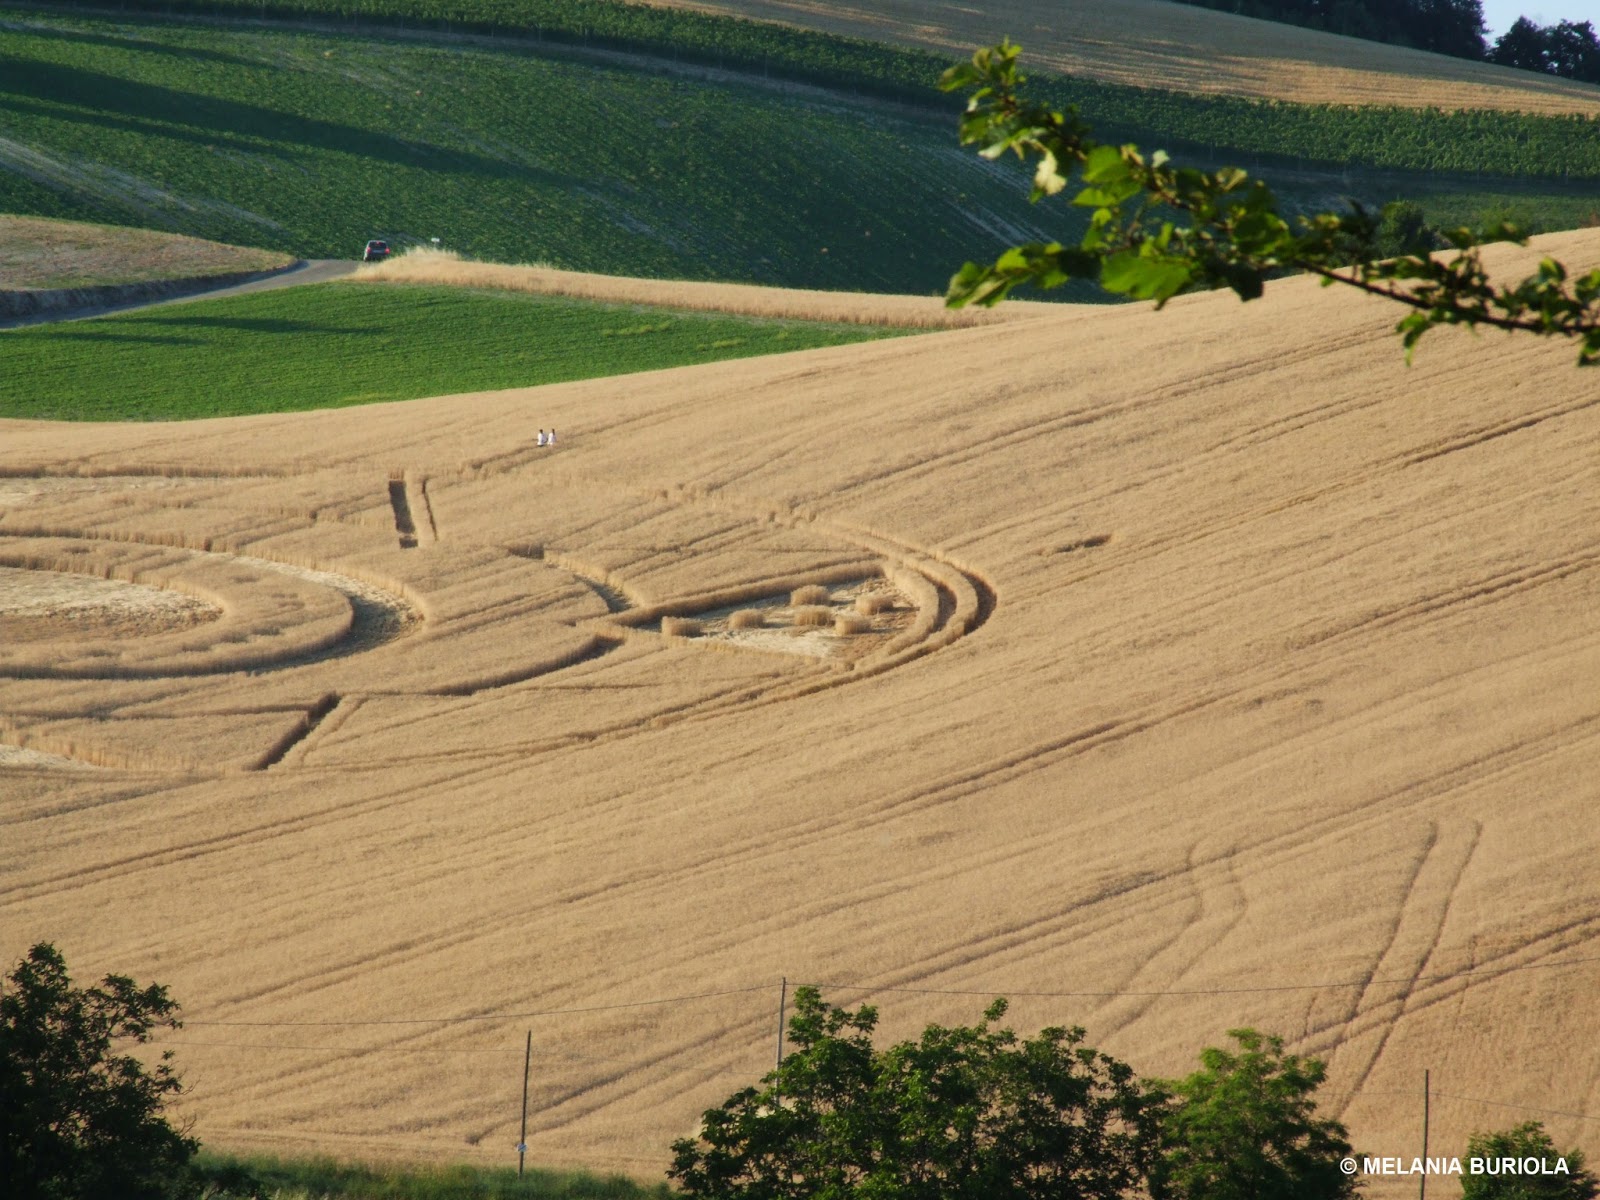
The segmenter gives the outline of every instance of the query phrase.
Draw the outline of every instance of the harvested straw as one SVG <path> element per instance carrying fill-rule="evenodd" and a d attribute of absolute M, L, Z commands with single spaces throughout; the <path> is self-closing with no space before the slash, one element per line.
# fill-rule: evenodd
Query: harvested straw
<path fill-rule="evenodd" d="M 791 592 L 791 604 L 796 606 L 823 605 L 827 604 L 831 598 L 831 590 L 825 586 L 812 584 L 800 587 Z"/>
<path fill-rule="evenodd" d="M 765 615 L 760 609 L 744 609 L 732 613 L 728 619 L 728 625 L 730 629 L 737 630 L 763 628 L 766 623 Z"/>
<path fill-rule="evenodd" d="M 846 636 L 860 634 L 871 630 L 871 622 L 870 618 L 857 613 L 841 613 L 836 616 L 833 623 L 833 627 L 835 635 Z"/>
<path fill-rule="evenodd" d="M 869 617 L 890 610 L 895 606 L 893 600 L 889 595 L 879 592 L 861 594 L 856 597 L 854 606 L 857 612 Z"/>
<path fill-rule="evenodd" d="M 801 627 L 826 627 L 832 624 L 834 619 L 834 612 L 827 607 L 811 605 L 798 607 L 793 609 L 792 616 L 794 625 Z"/>
<path fill-rule="evenodd" d="M 661 619 L 661 631 L 664 636 L 670 638 L 685 638 L 697 636 L 702 632 L 702 623 L 698 619 L 683 617 L 676 617 L 668 616 Z"/>

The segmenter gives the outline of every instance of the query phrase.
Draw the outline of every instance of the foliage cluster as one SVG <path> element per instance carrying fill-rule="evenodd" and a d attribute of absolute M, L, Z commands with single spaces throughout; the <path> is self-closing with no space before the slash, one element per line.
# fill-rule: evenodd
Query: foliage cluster
<path fill-rule="evenodd" d="M 427 1166 L 370 1166 L 322 1158 L 288 1159 L 266 1156 L 232 1156 L 202 1151 L 196 1158 L 191 1172 L 204 1193 L 217 1197 L 301 1197 L 305 1200 L 668 1200 L 670 1193 L 664 1184 L 646 1186 L 623 1176 L 601 1176 L 586 1172 L 530 1168 L 520 1177 L 514 1168 L 490 1168 L 466 1164 Z"/>
<path fill-rule="evenodd" d="M 1542 26 L 1522 16 L 1497 41 L 1489 57 L 1498 64 L 1600 84 L 1600 40 L 1591 22 L 1560 21 L 1550 26 Z"/>
<path fill-rule="evenodd" d="M 336 283 L 292 288 L 0 333 L 0 416 L 72 420 L 168 420 L 342 406 L 567 381 L 847 343 L 904 332 L 866 326 L 766 320 L 601 304 L 531 295 L 409 285 Z"/>
<path fill-rule="evenodd" d="M 1548 1174 L 1485 1172 L 1465 1175 L 1462 1180 L 1462 1200 L 1594 1200 L 1600 1193 L 1600 1183 L 1587 1168 L 1584 1152 L 1574 1149 L 1561 1154 L 1539 1121 L 1529 1121 L 1507 1130 L 1474 1134 L 1470 1137 L 1465 1158 L 1499 1162 L 1511 1157 L 1520 1161 L 1538 1159 Z M 1565 1171 L 1560 1170 L 1560 1159 L 1565 1159 Z"/>
<path fill-rule="evenodd" d="M 182 1088 L 166 1052 L 152 1069 L 124 1048 L 149 1041 L 155 1030 L 178 1027 L 177 1007 L 162 986 L 141 987 L 125 976 L 108 975 L 98 986 L 74 987 L 61 954 L 51 944 L 39 943 L 0 984 L 0 1194 L 11 1200 L 166 1200 L 187 1190 L 186 1165 L 199 1144 L 170 1126 L 160 1113 L 164 1102 Z"/>
<path fill-rule="evenodd" d="M 1321 1063 L 1284 1053 L 1281 1041 L 1235 1030 L 1239 1052 L 1209 1050 L 1199 1071 L 1176 1084 L 1140 1080 L 1130 1066 L 1085 1045 L 1082 1028 L 1047 1028 L 1027 1040 L 994 1025 L 1006 1012 L 1005 1000 L 995 1001 L 974 1028 L 930 1026 L 918 1037 L 878 1050 L 871 1041 L 878 1013 L 868 1005 L 853 1011 L 828 1005 L 814 988 L 800 988 L 789 1030 L 793 1051 L 765 1079 L 705 1113 L 698 1136 L 677 1141 L 669 1174 L 693 1200 L 766 1200 L 777 1197 L 858 1200 L 1115 1200 L 1148 1193 L 1154 1200 L 1348 1200 L 1356 1188 L 1336 1164 L 1350 1149 L 1337 1122 L 1315 1116 L 1313 1093 L 1324 1077 Z"/>
<path fill-rule="evenodd" d="M 1570 279 L 1563 263 L 1545 257 L 1534 274 L 1510 286 L 1491 281 L 1478 253 L 1485 242 L 1526 240 L 1514 226 L 1443 231 L 1453 257 L 1416 252 L 1386 258 L 1379 217 L 1357 205 L 1290 221 L 1267 186 L 1236 167 L 1212 171 L 1175 166 L 1163 150 L 1146 157 L 1135 145 L 1105 146 L 1073 108 L 1060 110 L 1023 96 L 1017 47 L 1007 42 L 977 51 L 970 62 L 946 73 L 944 87 L 970 92 L 960 139 L 990 158 L 1007 154 L 1037 160 L 1032 192 L 1034 200 L 1063 194 L 1074 176 L 1083 184 L 1070 203 L 1092 211 L 1088 231 L 1076 245 L 1035 242 L 1014 247 L 990 266 L 968 263 L 951 281 L 948 303 L 997 303 L 1021 283 L 1051 288 L 1073 279 L 1095 279 L 1109 292 L 1162 303 L 1183 292 L 1228 287 L 1244 301 L 1259 298 L 1269 277 L 1297 270 L 1395 301 L 1411 310 L 1398 324 L 1408 355 L 1427 330 L 1442 325 L 1485 326 L 1579 339 L 1581 366 L 1600 362 L 1600 268 Z"/>
<path fill-rule="evenodd" d="M 1432 172 L 1447 171 L 1530 178 L 1600 178 L 1600 121 L 1579 115 L 1543 116 L 1485 110 L 1454 112 L 1396 107 L 1311 105 L 1186 93 L 1040 75 L 1040 94 L 1076 106 L 1115 136 L 1146 140 L 1154 136 L 1173 146 L 1291 157 L 1325 163 Z M 937 101 L 936 79 L 950 61 L 924 52 L 773 24 L 614 0 L 125 0 L 125 8 L 291 18 L 313 17 L 528 35 L 553 43 L 606 47 L 757 71 L 846 89 L 924 101 Z M 93 7 L 99 0 L 66 0 Z M 1436 7 L 1460 0 L 1428 0 Z"/>
<path fill-rule="evenodd" d="M 1030 1039 L 994 1026 L 1008 1006 L 997 999 L 975 1027 L 928 1026 L 920 1036 L 879 1049 L 872 1042 L 878 1014 L 870 1005 L 852 1011 L 827 1004 L 814 987 L 796 992 L 796 1012 L 788 1027 L 792 1050 L 757 1086 L 742 1089 L 703 1115 L 698 1135 L 676 1141 L 670 1176 L 689 1200 L 1284 1200 L 1355 1200 L 1361 1185 L 1348 1165 L 1353 1153 L 1342 1124 L 1317 1112 L 1316 1093 L 1326 1079 L 1322 1061 L 1286 1053 L 1282 1040 L 1247 1029 L 1231 1030 L 1232 1047 L 1203 1050 L 1199 1070 L 1180 1080 L 1140 1080 L 1128 1065 L 1086 1046 L 1082 1028 L 1046 1028 Z M 1562 1176 L 1482 1175 L 1471 1180 L 1465 1200 L 1595 1200 L 1597 1182 L 1574 1150 Z M 1505 1132 L 1473 1135 L 1468 1155 L 1557 1158 L 1555 1148 L 1537 1121 Z"/>
<path fill-rule="evenodd" d="M 675 1142 L 671 1175 L 691 1197 L 786 1196 L 868 1196 L 885 1200 L 1028 1200 L 1054 1196 L 1115 1197 L 1134 1189 L 1153 1158 L 1156 1135 L 1154 1107 L 1129 1066 L 1084 1047 L 1082 1029 L 1048 1029 L 1028 1041 L 989 1026 L 1006 1012 L 1003 1001 L 993 1005 L 976 1028 L 929 1027 L 920 1038 L 876 1052 L 871 1042 L 877 1013 L 867 1005 L 853 1012 L 824 1004 L 815 989 L 801 988 L 789 1031 L 795 1051 L 767 1078 L 764 1089 L 747 1088 L 705 1114 L 699 1137 Z"/>

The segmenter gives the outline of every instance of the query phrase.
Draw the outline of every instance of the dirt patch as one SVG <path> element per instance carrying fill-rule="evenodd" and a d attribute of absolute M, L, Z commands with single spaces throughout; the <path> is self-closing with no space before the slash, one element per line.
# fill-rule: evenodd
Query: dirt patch
<path fill-rule="evenodd" d="M 0 641 L 15 643 L 68 639 L 137 637 L 204 624 L 221 616 L 221 609 L 198 598 L 165 589 L 60 572 L 0 567 Z"/>
<path fill-rule="evenodd" d="M 289 265 L 294 260 L 286 254 L 147 230 L 22 216 L 0 216 L 0 291 L 71 289 L 266 271 Z"/>
<path fill-rule="evenodd" d="M 700 631 L 686 640 L 760 651 L 848 661 L 863 658 L 911 625 L 916 605 L 885 579 L 875 578 L 829 586 L 827 597 L 814 604 L 795 605 L 789 596 L 781 595 L 693 614 Z M 866 595 L 881 597 L 879 610 L 866 617 L 857 610 L 857 599 Z M 859 618 L 858 632 L 841 633 L 833 621 L 843 617 Z M 829 624 L 804 623 L 806 610 L 827 610 Z M 735 614 L 759 613 L 762 625 L 746 625 Z"/>

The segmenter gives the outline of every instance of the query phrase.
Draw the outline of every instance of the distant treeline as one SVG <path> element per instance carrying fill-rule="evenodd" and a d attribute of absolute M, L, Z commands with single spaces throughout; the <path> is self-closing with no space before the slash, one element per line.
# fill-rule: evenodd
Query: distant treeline
<path fill-rule="evenodd" d="M 1591 23 L 1564 21 L 1544 27 L 1524 16 L 1491 45 L 1487 42 L 1481 0 L 1178 0 L 1183 3 L 1345 35 L 1592 82 L 1600 83 L 1600 42 Z"/>
<path fill-rule="evenodd" d="M 1464 58 L 1483 59 L 1487 53 L 1480 0 L 1178 0 L 1183 3 L 1350 36 L 1411 47 Z"/>

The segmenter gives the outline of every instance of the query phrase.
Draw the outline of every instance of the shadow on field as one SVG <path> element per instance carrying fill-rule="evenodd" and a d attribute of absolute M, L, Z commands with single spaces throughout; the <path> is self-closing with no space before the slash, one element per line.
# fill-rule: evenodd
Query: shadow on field
<path fill-rule="evenodd" d="M 214 62 L 229 65 L 259 67 L 263 65 L 262 61 L 210 49 L 167 45 L 130 36 L 121 36 L 72 30 L 57 26 L 46 28 L 35 28 L 21 24 L 12 26 L 9 31 L 15 35 L 36 37 L 52 43 L 77 43 L 108 47 L 127 52 L 160 54 L 197 61 Z"/>
<path fill-rule="evenodd" d="M 176 335 L 163 336 L 155 335 L 126 334 L 107 329 L 58 326 L 49 330 L 49 336 L 55 340 L 141 344 L 168 346 L 203 346 L 207 344 L 203 339 Z"/>
<path fill-rule="evenodd" d="M 347 336 L 374 336 L 382 331 L 369 327 L 338 327 L 282 318 L 256 318 L 208 316 L 137 317 L 124 318 L 121 323 L 170 327 L 210 328 L 272 334 L 317 334 Z"/>
<path fill-rule="evenodd" d="M 203 336 L 185 336 L 185 332 L 212 329 L 280 336 L 314 334 L 347 337 L 370 337 L 379 334 L 380 330 L 367 327 L 338 327 L 280 318 L 190 317 L 151 317 L 117 317 L 115 328 L 100 324 L 61 325 L 49 330 L 49 337 L 58 339 L 170 346 L 183 345 L 201 346 L 211 344 Z M 150 332 L 126 332 L 127 326 L 156 326 Z"/>
<path fill-rule="evenodd" d="M 23 103 L 0 100 L 0 104 L 20 110 L 31 108 L 57 120 L 122 129 L 145 136 L 162 136 L 213 146 L 219 141 L 234 142 L 256 153 L 283 153 L 283 149 L 295 145 L 340 152 L 397 165 L 448 174 L 467 172 L 496 177 L 513 173 L 506 163 L 465 151 L 399 138 L 376 130 L 300 116 L 290 112 L 59 64 L 2 56 L 0 60 L 0 95 L 25 98 Z"/>

